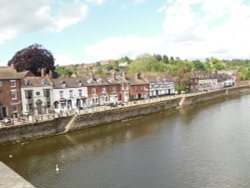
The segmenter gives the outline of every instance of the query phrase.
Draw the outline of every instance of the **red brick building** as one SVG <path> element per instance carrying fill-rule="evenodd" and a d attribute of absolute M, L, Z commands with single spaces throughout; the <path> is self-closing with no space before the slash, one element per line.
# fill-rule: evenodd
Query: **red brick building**
<path fill-rule="evenodd" d="M 28 71 L 20 73 L 17 73 L 16 70 L 11 67 L 0 67 L 0 120 L 4 117 L 15 117 L 21 114 L 22 110 L 21 102 L 21 78 L 22 78 L 29 75 L 33 75 Z"/>
<path fill-rule="evenodd" d="M 116 76 L 113 72 L 112 76 L 102 77 L 97 77 L 92 74 L 90 77 L 86 78 L 85 86 L 86 85 L 87 86 L 88 94 L 88 102 L 89 106 L 94 106 L 103 105 L 111 103 L 114 103 L 120 100 L 121 100 L 120 87 L 121 87 L 120 84 L 119 80 L 116 79 Z"/>
<path fill-rule="evenodd" d="M 149 98 L 149 82 L 146 81 L 140 73 L 137 73 L 135 77 L 128 77 L 127 80 L 129 83 L 129 90 L 130 100 L 137 100 Z"/>

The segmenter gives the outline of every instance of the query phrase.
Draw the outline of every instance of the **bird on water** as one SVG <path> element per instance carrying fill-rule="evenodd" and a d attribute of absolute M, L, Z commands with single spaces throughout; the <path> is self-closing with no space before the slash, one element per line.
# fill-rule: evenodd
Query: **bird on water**
<path fill-rule="evenodd" d="M 55 168 L 56 172 L 59 172 L 60 168 L 59 170 L 58 164 L 56 164 L 56 170 Z"/>

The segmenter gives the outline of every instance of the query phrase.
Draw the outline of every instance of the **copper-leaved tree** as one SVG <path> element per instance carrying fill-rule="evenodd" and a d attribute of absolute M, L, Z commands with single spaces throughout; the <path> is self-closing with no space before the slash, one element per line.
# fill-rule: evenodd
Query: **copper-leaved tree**
<path fill-rule="evenodd" d="M 54 72 L 55 68 L 54 63 L 54 58 L 51 52 L 44 48 L 43 47 L 42 45 L 38 44 L 34 44 L 17 52 L 9 62 L 8 61 L 8 66 L 13 65 L 14 65 L 15 69 L 19 72 L 28 70 L 32 72 L 34 75 L 39 76 L 41 75 L 41 69 L 44 68 L 46 73 L 50 73 L 48 72 L 50 71 Z"/>

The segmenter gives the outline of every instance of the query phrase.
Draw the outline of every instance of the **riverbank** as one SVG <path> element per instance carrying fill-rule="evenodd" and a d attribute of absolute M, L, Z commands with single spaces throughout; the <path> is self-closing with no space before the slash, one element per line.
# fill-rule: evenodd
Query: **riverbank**
<path fill-rule="evenodd" d="M 215 99 L 222 98 L 229 96 L 248 94 L 250 93 L 250 88 L 248 85 L 244 85 L 244 86 L 229 88 L 221 90 L 208 92 L 203 92 L 163 97 L 128 103 L 126 106 L 122 106 L 113 108 L 104 108 L 94 109 L 78 114 L 70 115 L 63 117 L 58 117 L 58 116 L 53 119 L 47 119 L 40 122 L 23 124 L 12 126 L 4 127 L 0 129 L 0 145 L 4 145 L 22 142 L 35 139 L 63 134 L 72 131 L 94 127 L 128 119 L 172 109 L 180 108 L 186 106 L 193 105 L 197 103 L 203 102 Z"/>

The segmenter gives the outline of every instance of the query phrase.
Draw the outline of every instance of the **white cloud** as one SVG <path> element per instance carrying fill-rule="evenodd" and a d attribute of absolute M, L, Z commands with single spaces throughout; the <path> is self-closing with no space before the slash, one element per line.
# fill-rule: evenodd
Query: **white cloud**
<path fill-rule="evenodd" d="M 22 1 L 22 3 L 18 3 L 14 0 L 0 0 L 0 29 L 0 43 L 2 43 L 6 40 L 10 39 L 21 33 L 27 32 L 31 32 L 45 30 L 56 31 L 60 31 L 66 28 L 83 20 L 87 16 L 88 5 L 76 0 L 66 1 L 69 3 L 66 3 L 60 0 L 55 1 L 45 0 L 35 0 L 37 1 L 30 0 Z"/>
<path fill-rule="evenodd" d="M 56 54 L 54 55 L 55 61 L 55 65 L 59 65 L 62 66 L 66 65 L 77 64 L 82 63 L 82 61 L 78 59 L 76 59 L 70 56 L 61 54 Z"/>
<path fill-rule="evenodd" d="M 166 11 L 167 7 L 168 6 L 164 5 L 162 6 L 156 10 L 157 13 L 161 13 L 165 11 Z"/>
<path fill-rule="evenodd" d="M 157 52 L 157 48 L 162 45 L 163 41 L 162 37 L 156 38 L 144 38 L 133 35 L 129 35 L 125 37 L 113 37 L 107 38 L 100 42 L 96 44 L 89 46 L 85 48 L 85 53 L 92 58 L 95 58 L 96 60 L 107 59 L 111 59 L 118 58 L 124 56 L 134 57 L 140 54 L 154 51 Z"/>
<path fill-rule="evenodd" d="M 134 3 L 139 4 L 146 2 L 146 0 L 134 0 Z"/>
<path fill-rule="evenodd" d="M 99 5 L 103 4 L 106 0 L 87 0 L 86 2 Z"/>
<path fill-rule="evenodd" d="M 220 58 L 250 58 L 250 45 L 249 41 L 250 25 L 250 4 L 244 4 L 242 0 L 220 0 L 219 2 L 216 0 L 169 0 L 167 4 L 159 8 L 157 12 L 165 13 L 165 20 L 162 25 L 163 31 L 161 36 L 152 38 L 148 38 L 132 35 L 120 37 L 111 37 L 104 39 L 96 44 L 94 44 L 85 48 L 85 53 L 93 58 L 99 59 L 116 58 L 127 55 L 133 57 L 145 52 L 152 53 L 161 53 L 184 58 L 204 58 L 212 56 Z"/>

